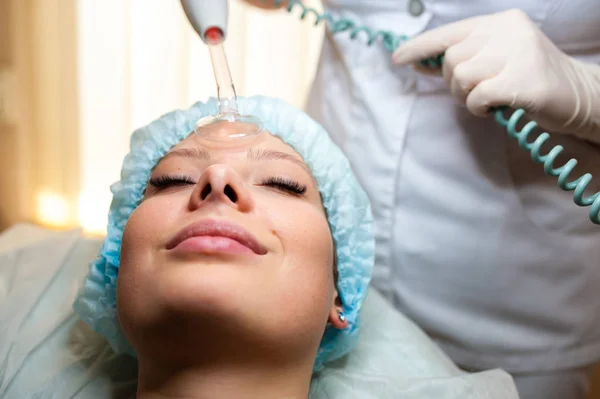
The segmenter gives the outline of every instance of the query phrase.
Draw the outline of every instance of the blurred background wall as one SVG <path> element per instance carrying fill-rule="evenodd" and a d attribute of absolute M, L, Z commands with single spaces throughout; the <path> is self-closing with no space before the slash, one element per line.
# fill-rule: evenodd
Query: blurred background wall
<path fill-rule="evenodd" d="M 109 185 L 118 180 L 120 165 L 129 147 L 128 139 L 133 130 L 176 108 L 188 107 L 196 101 L 215 95 L 216 91 L 207 49 L 190 27 L 178 2 L 172 0 L 0 0 L 0 231 L 17 222 L 28 221 L 58 228 L 81 226 L 88 232 L 101 233 L 105 230 L 107 212 L 110 201 Z M 310 22 L 300 22 L 285 11 L 261 11 L 234 0 L 230 4 L 229 30 L 226 49 L 238 95 L 262 94 L 278 96 L 302 108 L 309 89 L 320 50 L 323 28 L 314 28 Z M 314 0 L 306 3 L 320 8 L 320 1 Z"/>

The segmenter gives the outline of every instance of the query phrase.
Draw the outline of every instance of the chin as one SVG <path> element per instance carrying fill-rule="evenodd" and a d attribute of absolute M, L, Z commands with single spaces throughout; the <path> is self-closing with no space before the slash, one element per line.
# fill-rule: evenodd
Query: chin
<path fill-rule="evenodd" d="M 188 340 L 195 341 L 199 336 L 210 335 L 210 329 L 219 335 L 229 331 L 233 334 L 239 332 L 241 327 L 248 324 L 247 311 L 253 305 L 239 295 L 242 289 L 234 284 L 225 273 L 183 273 L 175 270 L 168 273 L 163 273 L 155 278 L 152 284 L 148 284 L 143 291 L 138 292 L 138 298 L 131 298 L 125 292 L 119 301 L 119 316 L 123 329 L 130 340 L 143 343 L 147 350 L 162 340 L 176 342 Z M 123 292 L 128 288 L 125 283 L 123 287 Z"/>
<path fill-rule="evenodd" d="M 204 264 L 199 265 L 194 264 L 163 270 L 156 278 L 154 292 L 150 294 L 155 297 L 153 301 L 158 306 L 173 314 L 187 314 L 200 316 L 204 315 L 227 316 L 239 311 L 248 300 L 247 295 L 251 287 L 247 286 L 253 281 L 244 273 L 240 273 L 239 268 L 221 264 L 208 265 Z"/>

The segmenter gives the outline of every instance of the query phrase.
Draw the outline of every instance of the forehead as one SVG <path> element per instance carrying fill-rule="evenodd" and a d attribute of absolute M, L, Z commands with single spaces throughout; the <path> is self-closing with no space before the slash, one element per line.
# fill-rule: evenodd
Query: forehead
<path fill-rule="evenodd" d="M 198 149 L 205 150 L 215 156 L 223 157 L 243 155 L 244 156 L 250 151 L 258 149 L 266 149 L 275 151 L 289 155 L 303 162 L 303 158 L 293 148 L 278 137 L 273 135 L 266 131 L 255 136 L 229 139 L 225 140 L 211 140 L 201 135 L 202 133 L 215 134 L 228 134 L 243 133 L 245 124 L 225 122 L 221 122 L 215 124 L 202 127 L 200 134 L 191 133 L 189 136 L 174 146 L 167 154 L 182 149 Z"/>

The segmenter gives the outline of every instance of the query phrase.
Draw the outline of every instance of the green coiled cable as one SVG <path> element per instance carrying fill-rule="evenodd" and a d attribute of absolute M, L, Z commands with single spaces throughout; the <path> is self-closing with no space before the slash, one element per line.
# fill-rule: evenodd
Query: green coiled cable
<path fill-rule="evenodd" d="M 558 186 L 564 191 L 574 191 L 573 198 L 576 205 L 583 207 L 590 206 L 589 217 L 594 224 L 600 224 L 600 191 L 588 196 L 584 196 L 586 190 L 592 179 L 592 174 L 586 173 L 575 180 L 569 181 L 569 177 L 578 162 L 573 157 L 560 167 L 553 166 L 557 158 L 563 150 L 562 146 L 556 145 L 545 154 L 541 153 L 542 146 L 550 139 L 550 134 L 543 132 L 532 142 L 527 141 L 528 137 L 538 125 L 536 121 L 530 121 L 519 131 L 516 126 L 526 113 L 523 109 L 516 109 L 508 119 L 503 116 L 508 107 L 500 107 L 492 110 L 495 115 L 495 121 L 504 127 L 510 137 L 518 141 L 521 148 L 529 152 L 533 161 L 543 165 L 544 171 L 547 175 L 558 178 Z M 315 25 L 325 21 L 332 33 L 348 32 L 351 39 L 357 39 L 359 35 L 365 38 L 365 44 L 369 46 L 378 41 L 388 52 L 393 53 L 401 43 L 409 39 L 407 35 L 398 35 L 389 31 L 372 29 L 366 26 L 360 25 L 348 18 L 337 18 L 327 12 L 322 13 L 315 9 L 304 5 L 300 0 L 264 0 L 278 6 L 287 1 L 287 11 L 291 13 L 295 9 L 301 10 L 300 19 L 305 19 L 307 15 L 313 15 L 315 19 Z M 443 63 L 443 54 L 420 61 L 421 65 L 431 68 L 440 68 Z"/>

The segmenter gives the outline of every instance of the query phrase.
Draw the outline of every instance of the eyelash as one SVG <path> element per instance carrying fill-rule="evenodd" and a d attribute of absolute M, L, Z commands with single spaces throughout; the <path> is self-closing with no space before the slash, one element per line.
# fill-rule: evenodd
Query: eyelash
<path fill-rule="evenodd" d="M 155 188 L 162 189 L 174 186 L 192 185 L 196 183 L 188 177 L 184 176 L 173 176 L 163 175 L 149 180 L 149 184 Z"/>
<path fill-rule="evenodd" d="M 305 194 L 307 190 L 307 186 L 290 179 L 279 177 L 271 177 L 267 179 L 262 183 L 265 186 L 273 187 L 273 188 L 288 192 L 288 193 L 296 195 L 301 195 Z"/>
<path fill-rule="evenodd" d="M 261 185 L 271 187 L 295 195 L 301 195 L 305 194 L 307 190 L 307 186 L 290 179 L 279 177 L 271 177 L 263 181 Z M 197 183 L 185 176 L 172 176 L 164 175 L 158 177 L 152 178 L 148 181 L 150 185 L 159 190 L 175 186 L 193 185 Z"/>

